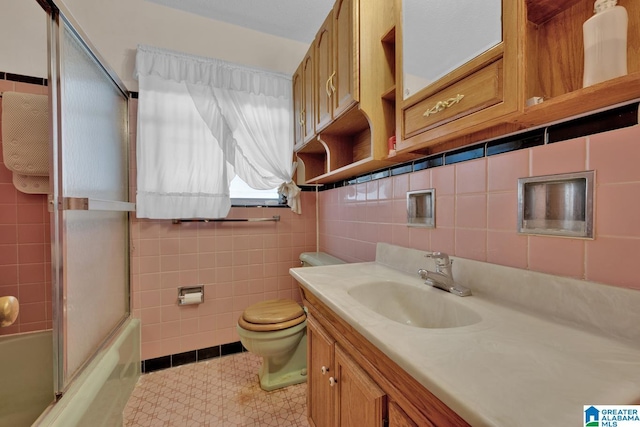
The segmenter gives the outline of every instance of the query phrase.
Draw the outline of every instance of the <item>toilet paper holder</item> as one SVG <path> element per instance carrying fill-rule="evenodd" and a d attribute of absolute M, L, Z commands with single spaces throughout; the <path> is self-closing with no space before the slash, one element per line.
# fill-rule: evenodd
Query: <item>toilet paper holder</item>
<path fill-rule="evenodd" d="M 189 305 L 200 304 L 204 302 L 204 288 L 202 285 L 186 287 L 178 287 L 178 305 Z"/>

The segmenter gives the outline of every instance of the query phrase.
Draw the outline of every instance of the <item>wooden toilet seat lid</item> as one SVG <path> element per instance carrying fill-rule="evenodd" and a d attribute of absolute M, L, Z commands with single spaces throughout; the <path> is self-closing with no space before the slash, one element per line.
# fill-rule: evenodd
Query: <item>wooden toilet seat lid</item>
<path fill-rule="evenodd" d="M 250 306 L 243 313 L 242 318 L 247 322 L 255 324 L 275 324 L 287 322 L 298 318 L 304 315 L 304 310 L 299 304 L 292 300 L 282 299 L 274 299 L 260 302 Z"/>

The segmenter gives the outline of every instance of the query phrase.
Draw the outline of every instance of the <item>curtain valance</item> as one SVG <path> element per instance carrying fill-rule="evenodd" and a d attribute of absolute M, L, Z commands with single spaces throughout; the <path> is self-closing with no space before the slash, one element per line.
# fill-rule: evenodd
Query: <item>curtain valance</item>
<path fill-rule="evenodd" d="M 239 91 L 256 95 L 263 95 L 271 97 L 291 99 L 292 93 L 291 78 L 285 75 L 243 66 L 216 59 L 180 53 L 148 46 L 138 46 L 135 74 L 137 79 L 141 75 L 149 76 L 153 75 L 166 79 L 189 84 L 207 86 L 211 88 Z"/>

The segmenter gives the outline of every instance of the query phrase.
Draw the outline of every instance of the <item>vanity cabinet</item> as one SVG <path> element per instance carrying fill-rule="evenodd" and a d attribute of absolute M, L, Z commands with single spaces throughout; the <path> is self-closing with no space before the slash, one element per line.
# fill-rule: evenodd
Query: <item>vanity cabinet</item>
<path fill-rule="evenodd" d="M 309 422 L 313 427 L 336 426 L 381 426 L 386 421 L 390 427 L 418 426 L 423 427 L 442 426 L 455 427 L 469 426 L 466 422 L 372 344 L 310 292 L 301 286 L 304 307 L 308 310 L 307 325 L 307 340 L 308 384 L 307 407 Z"/>
<path fill-rule="evenodd" d="M 313 58 L 315 74 L 313 88 L 316 97 L 314 119 L 315 133 L 303 143 L 294 147 L 301 169 L 298 180 L 299 184 L 333 182 L 392 164 L 388 157 L 387 139 L 395 134 L 395 104 L 383 96 L 395 83 L 395 60 L 389 60 L 390 42 L 382 40 L 395 26 L 394 3 L 387 0 L 369 0 L 361 5 L 360 0 L 337 0 L 318 32 L 313 43 Z M 294 78 L 294 94 L 297 88 Z"/>
<path fill-rule="evenodd" d="M 307 370 L 308 374 L 307 407 L 308 418 L 314 427 L 329 427 L 333 425 L 334 403 L 332 395 L 335 378 L 330 383 L 330 378 L 333 378 L 335 369 L 334 356 L 335 340 L 325 332 L 323 328 L 317 323 L 313 317 L 308 316 L 307 321 Z"/>
<path fill-rule="evenodd" d="M 368 427 L 380 427 L 386 416 L 386 395 L 353 360 L 349 355 L 345 353 L 335 341 L 313 317 L 309 315 L 308 320 L 307 340 L 308 346 L 308 418 L 313 427 L 347 426 Z"/>
<path fill-rule="evenodd" d="M 419 420 L 415 420 L 409 417 L 396 402 L 391 401 L 388 408 L 389 416 L 389 427 L 436 427 L 430 421 L 425 418 Z"/>

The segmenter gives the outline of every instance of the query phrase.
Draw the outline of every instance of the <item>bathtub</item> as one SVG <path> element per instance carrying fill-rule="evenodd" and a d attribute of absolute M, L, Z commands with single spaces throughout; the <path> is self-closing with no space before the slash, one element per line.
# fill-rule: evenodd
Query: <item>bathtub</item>
<path fill-rule="evenodd" d="M 122 425 L 123 420 L 122 414 L 131 393 L 140 375 L 140 319 L 128 319 L 120 328 L 105 348 L 101 350 L 77 378 L 75 378 L 61 399 L 48 407 L 44 413 L 35 421 L 34 426 L 74 427 L 72 426 L 110 427 Z"/>
<path fill-rule="evenodd" d="M 52 348 L 53 344 L 51 330 L 4 336 L 0 336 L 0 376 L 2 377 L 0 391 L 0 426 L 28 426 L 33 423 L 54 399 Z"/>

